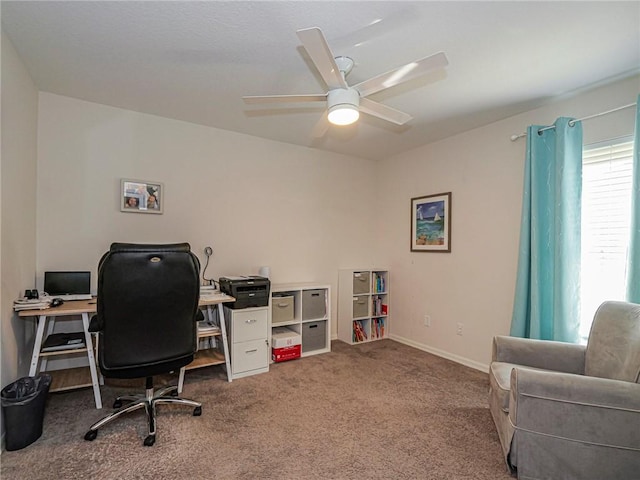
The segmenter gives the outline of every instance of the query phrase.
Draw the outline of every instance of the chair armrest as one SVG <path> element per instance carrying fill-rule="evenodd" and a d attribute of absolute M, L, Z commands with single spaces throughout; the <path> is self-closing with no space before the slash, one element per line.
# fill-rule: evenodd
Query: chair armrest
<path fill-rule="evenodd" d="M 508 336 L 496 336 L 493 340 L 492 360 L 502 362 L 567 373 L 580 374 L 584 373 L 585 356 L 586 346 L 582 345 L 553 341 L 528 339 Z"/>
<path fill-rule="evenodd" d="M 99 315 L 93 315 L 90 321 L 88 330 L 93 333 L 98 332 L 103 330 L 103 324 L 102 320 L 97 316 Z"/>
<path fill-rule="evenodd" d="M 640 460 L 640 384 L 597 377 L 516 368 L 512 369 L 509 416 L 516 429 L 531 434 L 548 436 L 602 446 L 617 447 L 627 450 L 637 450 Z"/>

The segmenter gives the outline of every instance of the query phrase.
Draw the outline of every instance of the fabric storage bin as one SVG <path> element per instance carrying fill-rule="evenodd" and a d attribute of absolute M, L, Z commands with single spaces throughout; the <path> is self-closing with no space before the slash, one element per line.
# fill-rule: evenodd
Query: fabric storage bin
<path fill-rule="evenodd" d="M 362 272 L 353 272 L 353 295 L 362 294 L 368 294 L 370 291 L 370 271 L 366 271 Z"/>
<path fill-rule="evenodd" d="M 294 321 L 294 296 L 272 296 L 272 324 Z"/>
<path fill-rule="evenodd" d="M 326 329 L 327 323 L 326 319 L 321 321 L 302 323 L 302 353 L 326 348 L 327 334 Z"/>
<path fill-rule="evenodd" d="M 366 317 L 369 315 L 369 308 L 368 310 L 369 302 L 369 296 L 353 296 L 353 318 Z"/>
<path fill-rule="evenodd" d="M 315 289 L 311 290 L 302 291 L 302 320 L 309 320 L 325 318 L 326 316 L 326 289 Z"/>

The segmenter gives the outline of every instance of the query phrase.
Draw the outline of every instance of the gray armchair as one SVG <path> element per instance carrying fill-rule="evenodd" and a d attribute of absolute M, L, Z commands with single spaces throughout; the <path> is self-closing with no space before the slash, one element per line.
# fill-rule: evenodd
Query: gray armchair
<path fill-rule="evenodd" d="M 490 368 L 490 410 L 496 426 L 508 468 L 521 479 L 588 480 L 616 479 L 627 480 L 640 478 L 640 305 L 622 302 L 604 302 L 596 312 L 587 345 L 499 336 L 494 338 L 492 362 Z"/>

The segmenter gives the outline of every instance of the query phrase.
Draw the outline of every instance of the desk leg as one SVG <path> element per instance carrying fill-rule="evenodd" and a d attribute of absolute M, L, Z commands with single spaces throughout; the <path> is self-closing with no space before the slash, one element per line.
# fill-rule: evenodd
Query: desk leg
<path fill-rule="evenodd" d="M 89 333 L 89 318 L 88 313 L 82 313 L 82 317 L 85 339 L 85 344 L 87 347 L 87 353 L 89 364 L 96 406 L 97 409 L 101 409 L 102 405 L 101 396 L 93 348 L 93 344 L 90 331 Z"/>
<path fill-rule="evenodd" d="M 181 367 L 179 374 L 177 391 L 179 395 L 180 393 L 181 395 L 183 388 L 185 371 L 185 367 Z"/>
<path fill-rule="evenodd" d="M 33 350 L 29 373 L 31 377 L 35 376 L 37 372 L 39 360 L 39 356 L 46 322 L 46 315 L 39 315 L 38 320 L 37 330 Z"/>
<path fill-rule="evenodd" d="M 228 379 L 228 382 L 232 382 L 232 375 L 230 361 L 230 357 L 229 353 L 226 326 L 224 315 L 224 309 L 222 304 L 220 303 L 218 307 L 220 326 L 222 337 L 223 347 L 225 358 L 226 371 Z"/>
<path fill-rule="evenodd" d="M 42 337 L 46 340 L 54 331 L 56 317 L 54 316 L 53 316 L 49 318 L 46 329 L 46 336 Z M 40 358 L 40 364 L 39 369 L 42 371 L 46 371 L 47 368 L 48 358 L 47 356 L 44 356 Z"/>

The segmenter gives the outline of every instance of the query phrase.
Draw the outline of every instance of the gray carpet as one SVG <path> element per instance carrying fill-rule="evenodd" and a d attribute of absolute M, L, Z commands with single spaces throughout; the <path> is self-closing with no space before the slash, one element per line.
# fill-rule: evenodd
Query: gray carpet
<path fill-rule="evenodd" d="M 509 479 L 488 408 L 488 377 L 483 373 L 389 340 L 351 346 L 335 340 L 332 352 L 273 365 L 268 373 L 227 382 L 220 366 L 187 372 L 183 396 L 203 402 L 202 417 L 192 417 L 190 408 L 160 405 L 157 440 L 153 448 L 141 445 L 146 433 L 146 423 L 140 411 L 102 429 L 93 443 L 82 439 L 89 426 L 108 412 L 116 394 L 123 394 L 122 387 L 103 386 L 103 411 L 94 409 L 92 389 L 48 395 L 43 436 L 26 449 L 1 454 L 2 479 L 133 479 L 137 478 L 278 479 L 453 479 L 486 480 Z"/>

